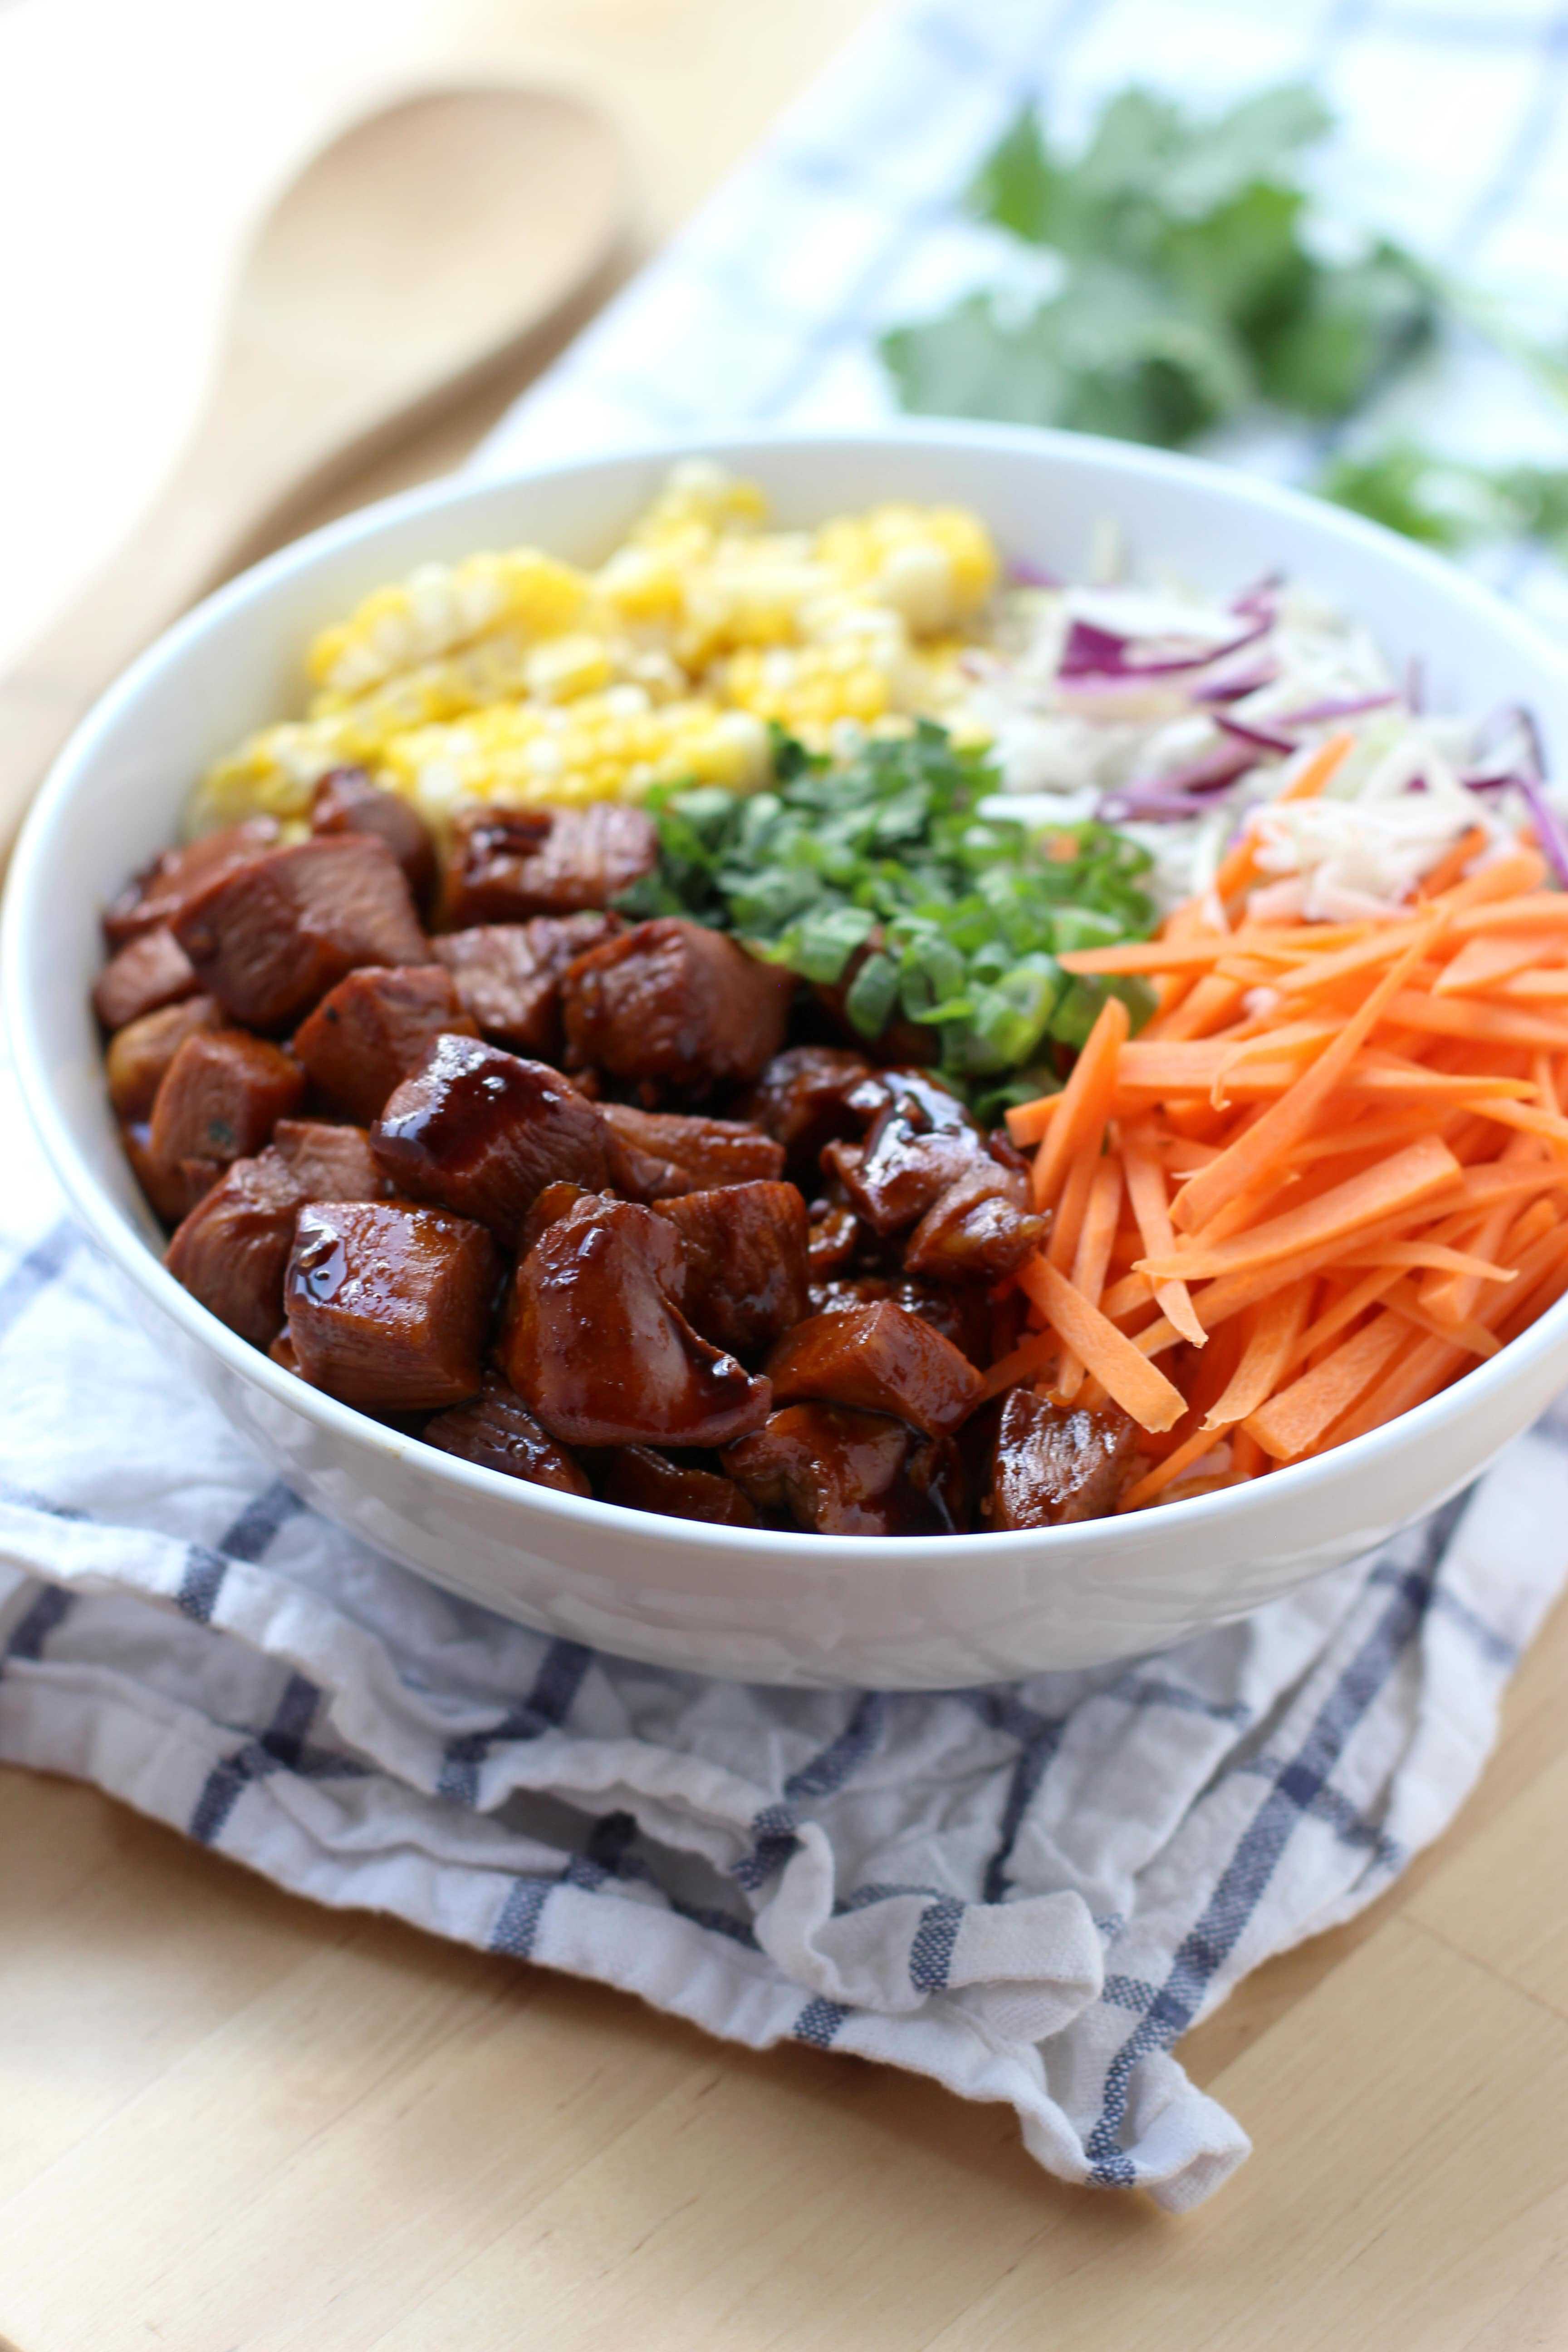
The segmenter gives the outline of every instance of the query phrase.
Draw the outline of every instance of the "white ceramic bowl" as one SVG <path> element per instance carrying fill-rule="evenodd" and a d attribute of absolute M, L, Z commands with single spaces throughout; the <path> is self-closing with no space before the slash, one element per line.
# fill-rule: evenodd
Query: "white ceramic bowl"
<path fill-rule="evenodd" d="M 944 1538 L 826 1538 L 665 1520 L 524 1485 L 406 1440 L 302 1384 L 221 1326 L 163 1270 L 157 1234 L 121 1154 L 106 1099 L 88 991 L 100 958 L 99 908 L 174 832 L 193 778 L 243 731 L 297 707 L 304 642 L 373 586 L 426 560 L 527 541 L 582 562 L 602 558 L 685 447 L 661 446 L 490 482 L 441 484 L 356 514 L 285 551 L 221 591 L 160 639 L 100 701 L 58 761 L 18 845 L 6 900 L 4 985 L 24 1095 L 47 1154 L 86 1229 L 123 1273 L 159 1340 L 310 1504 L 409 1566 L 521 1622 L 625 1654 L 705 1673 L 780 1683 L 952 1687 L 1143 1654 L 1251 1609 L 1369 1548 L 1464 1486 L 1568 1381 L 1568 1300 L 1488 1364 L 1390 1426 L 1260 1483 L 1132 1516 L 1058 1529 Z M 1357 519 L 1240 476 L 1123 445 L 1013 428 L 926 425 L 843 436 L 735 436 L 702 446 L 763 484 L 784 524 L 800 524 L 889 497 L 974 507 L 1007 551 L 1082 577 L 1093 532 L 1110 519 L 1137 554 L 1223 589 L 1280 566 L 1369 623 L 1395 663 L 1419 656 L 1435 707 L 1480 710 L 1504 699 L 1528 702 L 1557 761 L 1568 754 L 1568 665 L 1526 621 L 1442 562 Z"/>

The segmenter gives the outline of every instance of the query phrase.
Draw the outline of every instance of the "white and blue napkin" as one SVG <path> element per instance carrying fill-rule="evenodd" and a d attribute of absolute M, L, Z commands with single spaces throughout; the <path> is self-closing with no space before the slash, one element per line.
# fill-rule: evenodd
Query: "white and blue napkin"
<path fill-rule="evenodd" d="M 753 2047 L 792 2039 L 925 2072 L 963 2096 L 1011 2104 L 1031 2152 L 1063 2180 L 1147 2189 L 1178 2210 L 1206 2197 L 1247 2154 L 1243 2125 L 1187 2081 L 1173 2048 L 1250 1968 L 1368 1904 L 1452 1818 L 1485 1761 L 1509 1674 L 1563 1581 L 1568 1415 L 1522 1438 L 1479 1486 L 1373 1559 L 1158 1660 L 957 1694 L 792 1693 L 700 1681 L 535 1637 L 427 1586 L 307 1513 L 148 1339 L 24 1141 L 0 1213 L 0 1758 L 79 1776 L 322 1903 L 383 1908 L 443 1935 L 603 1980 Z M 1129 71 L 1207 102 L 1284 74 L 1318 71 L 1347 122 L 1342 180 L 1396 230 L 1503 283 L 1553 270 L 1568 161 L 1568 29 L 1547 15 L 1281 0 L 1268 12 L 1214 0 L 994 0 L 983 10 L 928 6 L 879 20 L 668 255 L 642 276 L 504 426 L 480 461 L 741 422 L 860 420 L 883 405 L 868 326 L 934 306 L 994 264 L 953 218 L 949 195 L 1026 91 L 1071 126 Z M 16 1136 L 22 1121 L 8 1071 L 0 1070 L 0 1119 Z M 1559 590 L 1542 566 L 1519 583 L 1546 610 Z"/>

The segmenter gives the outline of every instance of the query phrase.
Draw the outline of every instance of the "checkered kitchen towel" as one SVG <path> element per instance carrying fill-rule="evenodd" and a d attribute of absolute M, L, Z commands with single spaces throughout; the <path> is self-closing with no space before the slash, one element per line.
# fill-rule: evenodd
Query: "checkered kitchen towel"
<path fill-rule="evenodd" d="M 606 1981 L 753 2046 L 792 2038 L 925 2071 L 965 2096 L 1011 2103 L 1031 2151 L 1063 2179 L 1147 2189 L 1172 2209 L 1201 2200 L 1247 2154 L 1241 2126 L 1185 2080 L 1172 2046 L 1250 1967 L 1366 1905 L 1453 1816 L 1484 1761 L 1508 1674 L 1563 1580 L 1568 1414 L 1521 1440 L 1479 1486 L 1373 1559 L 1152 1663 L 952 1695 L 792 1694 L 683 1678 L 529 1634 L 427 1587 L 306 1513 L 141 1332 L 116 1282 L 67 1222 L 48 1176 L 19 1148 L 0 1211 L 0 1756 L 81 1777 L 321 1902 L 386 1908 L 438 1932 Z M 873 26 L 763 154 L 521 407 L 488 455 L 753 419 L 861 417 L 880 397 L 863 348 L 868 318 L 909 314 L 994 264 L 951 219 L 945 198 L 1026 89 L 1047 88 L 1056 121 L 1079 121 L 1134 59 L 1147 77 L 1210 100 L 1283 72 L 1321 71 L 1352 131 L 1335 175 L 1400 231 L 1500 281 L 1553 268 L 1568 152 L 1568 26 L 1532 10 L 1200 0 L 991 0 L 985 8 L 927 7 Z M 1475 361 L 1458 355 L 1457 413 L 1476 411 Z M 20 1117 L 0 1070 L 0 1121 L 16 1136 Z M 1522 405 L 1516 443 L 1544 429 Z M 1549 605 L 1550 575 L 1520 583 Z"/>

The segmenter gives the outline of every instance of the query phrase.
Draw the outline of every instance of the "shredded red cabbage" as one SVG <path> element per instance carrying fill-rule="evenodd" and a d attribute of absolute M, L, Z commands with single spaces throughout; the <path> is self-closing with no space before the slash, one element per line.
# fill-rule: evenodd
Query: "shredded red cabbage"
<path fill-rule="evenodd" d="M 1060 577 L 1047 568 L 1027 558 L 1016 558 L 1010 562 L 1009 572 L 1013 583 L 1022 586 L 1044 589 L 1058 589 L 1066 584 Z"/>
<path fill-rule="evenodd" d="M 1273 625 L 1272 613 L 1258 617 L 1247 630 L 1230 641 L 1195 654 L 1142 661 L 1129 658 L 1128 648 L 1132 640 L 1077 618 L 1072 622 L 1058 667 L 1058 677 L 1067 678 L 1103 676 L 1135 677 L 1166 676 L 1207 667 L 1232 656 L 1266 635 Z"/>
<path fill-rule="evenodd" d="M 1521 794 L 1529 807 L 1539 846 L 1560 884 L 1568 888 L 1568 835 L 1560 817 L 1548 802 L 1542 780 L 1536 776 L 1521 774 L 1515 779 Z"/>
<path fill-rule="evenodd" d="M 1267 752 L 1289 755 L 1299 748 L 1294 739 L 1273 729 L 1243 721 L 1222 710 L 1212 712 L 1213 723 L 1239 740 Z"/>
<path fill-rule="evenodd" d="M 1274 683 L 1279 674 L 1278 666 L 1270 660 L 1264 660 L 1228 677 L 1223 677 L 1194 686 L 1190 698 L 1194 703 L 1210 704 L 1238 700 Z"/>
<path fill-rule="evenodd" d="M 1400 698 L 1393 690 L 1355 697 L 1330 698 L 1289 713 L 1276 715 L 1273 724 L 1281 728 L 1293 728 L 1361 714 L 1396 704 Z"/>

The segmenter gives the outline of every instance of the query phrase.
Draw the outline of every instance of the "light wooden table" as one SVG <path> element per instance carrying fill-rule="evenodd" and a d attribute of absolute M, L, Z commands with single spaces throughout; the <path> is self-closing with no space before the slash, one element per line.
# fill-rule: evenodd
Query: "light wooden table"
<path fill-rule="evenodd" d="M 1510 1692 L 1501 1748 L 1456 1828 L 1373 1912 L 1262 1970 L 1182 2048 L 1185 2063 L 1255 2136 L 1255 2158 L 1207 2209 L 1177 2221 L 1136 2200 L 1058 2189 L 1020 2152 L 1011 2113 L 963 2105 L 932 2085 L 791 2045 L 762 2057 L 726 2049 L 619 1996 L 441 1943 L 381 1919 L 317 1910 L 76 1785 L 0 1772 L 0 2326 L 20 2352 L 1527 2352 L 1568 2341 L 1568 1608 L 1546 1630 Z M 427 16 L 458 19 L 526 67 L 535 47 L 639 119 L 653 222 L 674 220 L 863 12 L 863 0 L 574 0 L 432 3 Z M 363 496 L 452 460 L 486 419 L 479 407 L 358 488 Z"/>

